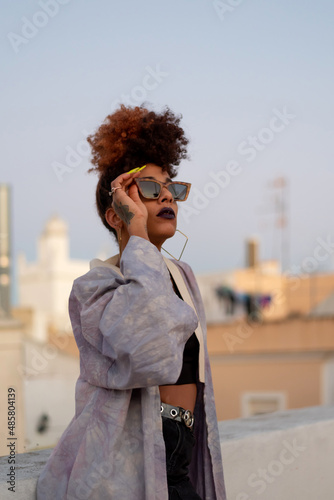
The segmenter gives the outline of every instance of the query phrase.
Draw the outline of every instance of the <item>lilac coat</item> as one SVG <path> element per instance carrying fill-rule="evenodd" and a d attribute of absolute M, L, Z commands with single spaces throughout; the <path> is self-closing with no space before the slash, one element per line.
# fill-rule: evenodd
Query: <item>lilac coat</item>
<path fill-rule="evenodd" d="M 122 277 L 109 262 L 95 261 L 95 267 L 74 282 L 69 302 L 69 310 L 74 334 L 80 353 L 80 375 L 76 385 L 76 406 L 75 415 L 52 453 L 39 478 L 37 486 L 37 500 L 108 500 L 168 500 L 164 443 L 160 410 L 159 385 L 175 383 L 181 371 L 184 345 L 195 329 L 200 319 L 205 342 L 205 384 L 197 381 L 198 393 L 195 411 L 195 429 L 196 442 L 190 473 L 191 480 L 199 495 L 206 500 L 226 500 L 219 439 L 210 369 L 206 345 L 206 334 L 204 310 L 195 277 L 187 264 L 176 261 L 196 308 L 196 312 L 175 294 L 166 265 L 160 252 L 147 240 L 132 235 L 122 255 L 120 269 Z"/>

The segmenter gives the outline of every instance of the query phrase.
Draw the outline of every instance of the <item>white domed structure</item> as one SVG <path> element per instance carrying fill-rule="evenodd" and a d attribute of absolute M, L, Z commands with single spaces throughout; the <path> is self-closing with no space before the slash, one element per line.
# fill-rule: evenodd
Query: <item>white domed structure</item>
<path fill-rule="evenodd" d="M 44 237 L 50 236 L 67 237 L 68 233 L 68 227 L 65 221 L 55 214 L 48 220 L 42 233 L 42 236 L 46 236 Z"/>
<path fill-rule="evenodd" d="M 55 268 L 60 268 L 69 257 L 69 247 L 68 228 L 66 222 L 58 216 L 54 215 L 48 220 L 42 233 L 39 239 L 38 250 L 39 259 L 46 267 L 54 269 Z"/>
<path fill-rule="evenodd" d="M 89 261 L 71 260 L 69 253 L 69 236 L 67 223 L 57 215 L 53 215 L 47 221 L 38 241 L 37 262 L 26 262 L 24 255 L 20 255 L 18 262 L 19 296 L 19 306 L 33 308 L 36 321 L 34 332 L 35 339 L 46 340 L 48 328 L 52 326 L 62 331 L 68 329 L 69 322 L 68 311 L 68 300 L 74 279 L 89 271 Z"/>

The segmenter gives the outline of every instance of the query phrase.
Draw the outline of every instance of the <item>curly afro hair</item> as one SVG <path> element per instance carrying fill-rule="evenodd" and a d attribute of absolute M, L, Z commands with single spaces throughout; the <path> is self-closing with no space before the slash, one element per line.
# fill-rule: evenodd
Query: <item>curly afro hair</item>
<path fill-rule="evenodd" d="M 111 200 L 109 194 L 111 182 L 119 175 L 132 169 L 150 163 L 160 166 L 162 170 L 167 172 L 170 178 L 176 177 L 177 171 L 175 166 L 179 165 L 182 159 L 188 158 L 187 151 L 188 140 L 185 136 L 183 130 L 179 125 L 182 116 L 176 116 L 167 106 L 160 114 L 149 110 L 144 107 L 128 107 L 122 105 L 112 114 L 107 116 L 105 120 L 95 133 L 87 138 L 92 150 L 92 163 L 94 167 L 90 168 L 88 172 L 95 172 L 99 175 L 99 179 L 96 190 L 96 203 L 99 216 L 105 227 L 117 237 L 116 231 L 110 227 L 105 219 L 105 213 L 110 206 Z"/>

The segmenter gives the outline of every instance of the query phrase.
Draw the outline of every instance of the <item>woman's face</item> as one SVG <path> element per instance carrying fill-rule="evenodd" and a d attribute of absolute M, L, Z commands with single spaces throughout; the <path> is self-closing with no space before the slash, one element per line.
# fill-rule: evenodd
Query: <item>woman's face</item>
<path fill-rule="evenodd" d="M 177 225 L 177 218 L 178 208 L 177 204 L 173 199 L 172 195 L 168 189 L 164 186 L 161 191 L 159 198 L 155 199 L 147 199 L 140 195 L 141 200 L 145 204 L 148 213 L 147 226 L 148 235 L 151 242 L 160 250 L 162 245 L 166 239 L 171 238 L 175 233 Z M 168 182 L 170 180 L 166 171 L 162 172 L 162 168 L 154 164 L 148 164 L 140 173 L 139 178 L 145 178 L 149 177 L 164 183 Z M 167 211 L 167 208 L 172 210 Z"/>

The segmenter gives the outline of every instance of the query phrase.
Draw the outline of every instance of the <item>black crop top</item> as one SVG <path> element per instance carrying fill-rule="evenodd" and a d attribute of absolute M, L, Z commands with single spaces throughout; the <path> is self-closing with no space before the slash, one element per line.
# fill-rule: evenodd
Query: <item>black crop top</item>
<path fill-rule="evenodd" d="M 180 375 L 178 379 L 175 383 L 175 385 L 180 385 L 185 384 L 196 383 L 197 378 L 197 374 L 199 353 L 199 343 L 195 333 L 193 333 L 186 343 L 184 348 L 182 369 Z M 175 291 L 179 298 L 183 299 L 178 289 L 174 280 L 171 276 Z"/>

